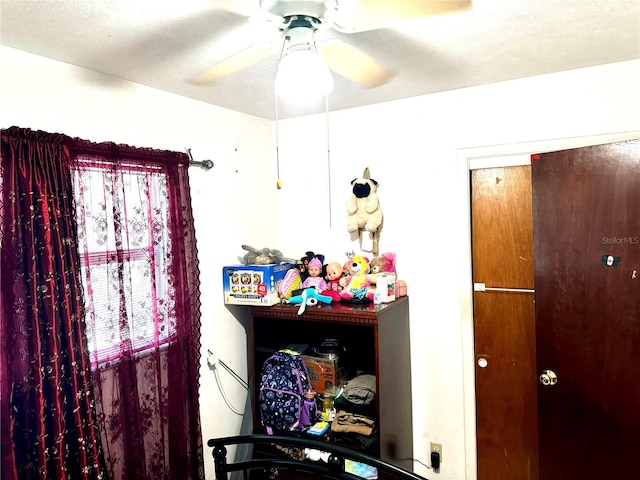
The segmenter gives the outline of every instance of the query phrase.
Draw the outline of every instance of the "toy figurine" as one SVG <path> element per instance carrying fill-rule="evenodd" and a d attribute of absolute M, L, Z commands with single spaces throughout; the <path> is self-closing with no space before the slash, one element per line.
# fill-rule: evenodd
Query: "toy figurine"
<path fill-rule="evenodd" d="M 320 254 L 316 254 L 312 251 L 307 251 L 305 255 L 299 260 L 295 262 L 297 267 L 301 273 L 301 277 L 303 281 L 309 276 L 308 271 L 308 267 L 309 263 L 312 259 L 317 258 L 321 263 L 324 263 L 324 255 Z"/>
<path fill-rule="evenodd" d="M 326 289 L 327 285 L 325 281 L 322 277 L 322 262 L 318 258 L 314 258 L 309 261 L 307 269 L 308 277 L 303 281 L 302 288 L 308 288 L 312 287 L 315 288 L 316 292 L 319 293 Z"/>
<path fill-rule="evenodd" d="M 283 302 L 293 304 L 300 304 L 298 316 L 305 312 L 306 306 L 314 306 L 321 302 L 326 304 L 330 304 L 332 302 L 332 298 L 328 296 L 322 295 L 316 292 L 315 288 L 307 288 L 302 291 L 300 295 L 293 296 L 287 300 L 283 300 Z"/>
<path fill-rule="evenodd" d="M 327 283 L 326 289 L 321 294 L 329 296 L 335 301 L 341 301 L 340 291 L 344 288 L 340 285 L 340 280 L 343 276 L 343 267 L 337 262 L 331 262 L 326 265 L 326 270 L 325 279 Z"/>

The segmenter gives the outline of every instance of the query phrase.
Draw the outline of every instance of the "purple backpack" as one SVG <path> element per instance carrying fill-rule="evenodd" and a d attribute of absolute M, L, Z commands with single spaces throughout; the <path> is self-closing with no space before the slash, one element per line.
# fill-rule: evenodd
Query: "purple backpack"
<path fill-rule="evenodd" d="M 262 367 L 259 399 L 261 420 L 268 433 L 272 434 L 274 430 L 289 431 L 296 430 L 300 431 L 317 421 L 318 413 L 315 398 L 305 400 L 305 394 L 312 391 L 306 366 L 300 357 L 284 351 L 277 351 L 266 360 Z"/>

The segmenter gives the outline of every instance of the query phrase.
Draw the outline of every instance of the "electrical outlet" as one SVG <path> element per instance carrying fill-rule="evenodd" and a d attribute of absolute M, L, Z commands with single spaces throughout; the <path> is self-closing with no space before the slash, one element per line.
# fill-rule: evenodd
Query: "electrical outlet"
<path fill-rule="evenodd" d="M 440 462 L 442 463 L 443 459 L 442 449 L 442 445 L 438 443 L 431 442 L 430 445 L 430 453 L 434 452 L 439 454 L 440 458 Z"/>

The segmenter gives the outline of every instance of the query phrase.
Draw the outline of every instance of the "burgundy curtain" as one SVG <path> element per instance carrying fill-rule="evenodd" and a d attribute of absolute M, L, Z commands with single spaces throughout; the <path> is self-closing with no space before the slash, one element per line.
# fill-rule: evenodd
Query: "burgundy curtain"
<path fill-rule="evenodd" d="M 198 394 L 200 355 L 200 327 L 199 274 L 188 178 L 188 156 L 182 153 L 136 148 L 110 143 L 97 144 L 75 139 L 73 152 L 75 191 L 81 254 L 86 288 L 87 325 L 99 421 L 110 479 L 204 479 Z"/>
<path fill-rule="evenodd" d="M 188 158 L 185 154 L 88 141 L 12 127 L 2 132 L 1 211 L 2 267 L 0 307 L 0 416 L 2 428 L 2 478 L 38 479 L 204 479 L 204 473 L 198 396 L 200 337 L 199 271 L 188 181 Z"/>
<path fill-rule="evenodd" d="M 1 272 L 0 349 L 0 413 L 2 428 L 2 479 L 92 479 L 107 478 L 97 425 L 89 357 L 83 319 L 83 301 L 73 202 L 70 155 L 63 136 L 13 128 L 2 131 L 1 140 Z"/>

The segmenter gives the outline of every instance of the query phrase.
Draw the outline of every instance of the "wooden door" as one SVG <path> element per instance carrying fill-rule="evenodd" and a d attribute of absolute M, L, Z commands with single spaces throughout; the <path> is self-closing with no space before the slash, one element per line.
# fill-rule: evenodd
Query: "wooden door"
<path fill-rule="evenodd" d="M 557 384 L 548 386 L 538 385 L 540 478 L 546 480 L 589 479 L 628 480 L 639 478 L 640 442 L 640 143 L 625 142 L 544 154 L 532 164 L 537 354 L 538 374 L 547 369 L 557 373 Z"/>
<path fill-rule="evenodd" d="M 513 167 L 476 170 L 471 171 L 473 268 L 474 294 L 474 325 L 476 369 L 477 457 L 478 480 L 537 480 L 537 428 L 536 405 L 535 336 L 534 317 L 532 215 L 530 166 Z M 484 292 L 479 284 L 485 284 Z"/>

